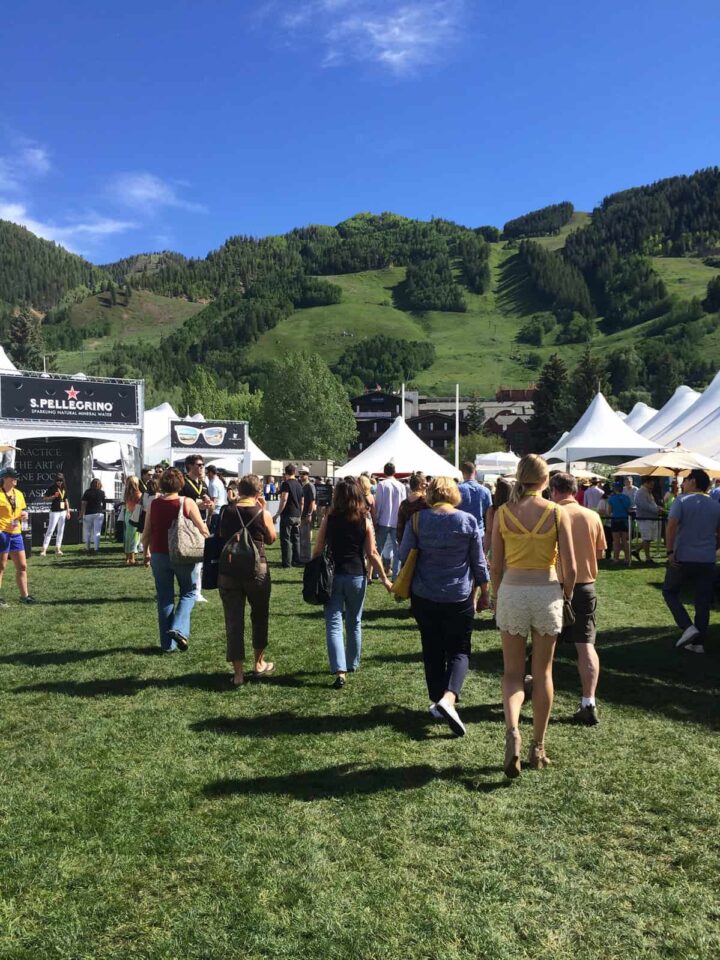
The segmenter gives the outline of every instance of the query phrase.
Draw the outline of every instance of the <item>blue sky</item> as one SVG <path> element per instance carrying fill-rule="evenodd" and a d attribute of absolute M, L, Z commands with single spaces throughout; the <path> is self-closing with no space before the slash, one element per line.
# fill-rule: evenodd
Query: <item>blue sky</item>
<path fill-rule="evenodd" d="M 715 0 L 630 0 L 589 3 L 561 0 L 267 0 L 164 0 L 123 2 L 22 0 L 0 27 L 0 214 L 99 263 L 141 251 L 169 248 L 201 257 L 232 235 L 278 233 L 306 223 L 335 223 L 357 212 L 390 210 L 412 217 L 442 216 L 470 225 L 495 224 L 551 202 L 569 199 L 580 209 L 590 209 L 609 192 L 720 162 L 720 4 Z"/>

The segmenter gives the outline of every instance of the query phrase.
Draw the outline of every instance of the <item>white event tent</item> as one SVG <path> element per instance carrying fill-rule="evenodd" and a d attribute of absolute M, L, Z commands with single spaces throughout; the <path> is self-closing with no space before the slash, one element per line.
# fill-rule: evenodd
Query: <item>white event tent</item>
<path fill-rule="evenodd" d="M 644 454 L 654 452 L 658 449 L 658 444 L 649 441 L 619 419 L 606 400 L 602 393 L 598 392 L 588 408 L 573 428 L 564 436 L 559 439 L 553 448 L 543 455 L 547 461 L 561 461 L 569 464 L 574 461 L 593 461 L 609 463 L 621 463 Z"/>
<path fill-rule="evenodd" d="M 477 455 L 475 459 L 476 472 L 484 474 L 488 473 L 500 475 L 515 473 L 519 459 L 512 451 L 499 451 L 490 453 Z"/>
<path fill-rule="evenodd" d="M 683 385 L 676 388 L 673 394 L 653 417 L 638 428 L 638 432 L 650 439 L 661 441 L 665 430 L 681 417 L 698 398 L 702 395 L 688 386 Z"/>
<path fill-rule="evenodd" d="M 643 425 L 656 415 L 659 411 L 642 402 L 638 401 L 627 416 L 622 418 L 627 426 L 631 427 L 635 431 L 641 432 Z"/>
<path fill-rule="evenodd" d="M 461 475 L 459 471 L 424 442 L 411 430 L 402 417 L 398 416 L 389 429 L 372 444 L 346 464 L 335 471 L 336 477 L 357 476 L 364 472 L 382 474 L 386 463 L 393 462 L 398 474 L 409 474 L 415 471 L 422 471 L 430 476 L 450 476 L 460 479 Z"/>
<path fill-rule="evenodd" d="M 715 376 L 704 392 L 661 433 L 656 433 L 653 439 L 659 441 L 663 447 L 679 442 L 691 449 L 697 449 L 690 440 L 691 431 L 704 425 L 720 411 L 720 371 Z"/>
<path fill-rule="evenodd" d="M 0 344 L 0 372 L 7 373 L 17 373 L 17 368 L 6 354 L 4 347 Z"/>

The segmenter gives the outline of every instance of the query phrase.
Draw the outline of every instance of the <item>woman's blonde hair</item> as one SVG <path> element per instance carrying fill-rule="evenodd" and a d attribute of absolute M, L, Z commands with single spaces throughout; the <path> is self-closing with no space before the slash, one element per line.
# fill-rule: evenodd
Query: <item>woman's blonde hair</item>
<path fill-rule="evenodd" d="M 549 474 L 547 462 L 538 454 L 528 454 L 520 459 L 516 472 L 516 482 L 510 494 L 509 502 L 516 503 L 526 496 L 530 487 L 537 487 L 537 485 L 547 481 Z"/>
<path fill-rule="evenodd" d="M 456 507 L 461 502 L 461 495 L 456 482 L 453 478 L 446 476 L 439 476 L 432 479 L 429 484 L 425 498 L 427 504 L 431 507 L 439 503 L 449 503 Z"/>
<path fill-rule="evenodd" d="M 128 500 L 131 494 L 135 494 L 140 492 L 140 485 L 139 478 L 133 474 L 127 477 L 124 490 L 124 499 Z"/>
<path fill-rule="evenodd" d="M 358 477 L 358 481 L 366 497 L 371 494 L 371 483 L 369 478 L 366 474 L 362 474 Z"/>

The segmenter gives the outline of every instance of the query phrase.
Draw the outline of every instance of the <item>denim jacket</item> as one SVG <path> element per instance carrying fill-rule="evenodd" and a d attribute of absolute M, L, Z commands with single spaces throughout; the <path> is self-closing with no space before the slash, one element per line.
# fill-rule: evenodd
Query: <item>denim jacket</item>
<path fill-rule="evenodd" d="M 412 592 L 422 598 L 437 602 L 448 603 L 461 602 L 469 597 L 475 584 L 480 585 L 490 580 L 483 550 L 480 528 L 475 517 L 460 510 L 449 511 L 428 509 L 418 513 L 418 533 L 417 537 L 412 522 L 406 525 L 400 549 L 400 558 L 403 563 L 413 547 L 419 549 L 412 586 Z"/>

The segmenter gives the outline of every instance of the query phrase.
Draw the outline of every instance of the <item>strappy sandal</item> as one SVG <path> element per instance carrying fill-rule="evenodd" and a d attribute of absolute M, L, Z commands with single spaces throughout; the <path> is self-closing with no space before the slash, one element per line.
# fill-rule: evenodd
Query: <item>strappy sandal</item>
<path fill-rule="evenodd" d="M 505 747 L 504 772 L 506 777 L 510 779 L 517 778 L 521 772 L 521 768 L 520 755 L 522 746 L 522 742 L 519 730 L 514 730 L 508 729 L 506 732 L 506 743 Z"/>
<path fill-rule="evenodd" d="M 545 752 L 544 743 L 533 740 L 531 743 L 528 759 L 529 766 L 533 769 L 546 769 L 551 763 Z"/>

